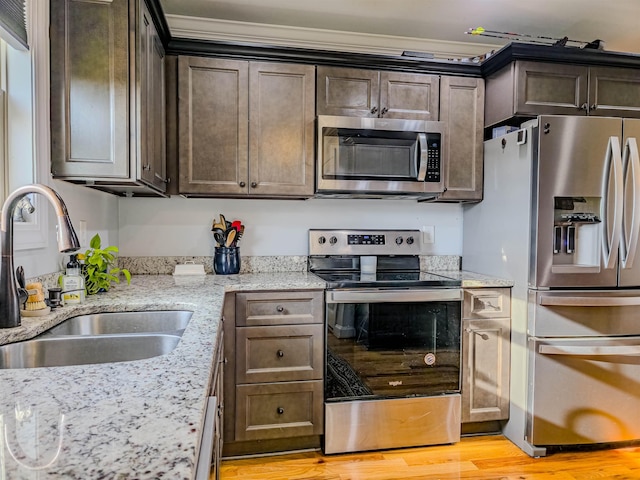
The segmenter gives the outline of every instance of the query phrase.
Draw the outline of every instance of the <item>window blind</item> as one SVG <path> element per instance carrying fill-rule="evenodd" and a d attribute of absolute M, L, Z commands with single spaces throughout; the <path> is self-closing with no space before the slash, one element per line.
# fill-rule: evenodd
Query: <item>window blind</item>
<path fill-rule="evenodd" d="M 26 27 L 26 0 L 0 0 L 0 36 L 12 46 L 19 49 L 28 49 L 28 43 Z"/>

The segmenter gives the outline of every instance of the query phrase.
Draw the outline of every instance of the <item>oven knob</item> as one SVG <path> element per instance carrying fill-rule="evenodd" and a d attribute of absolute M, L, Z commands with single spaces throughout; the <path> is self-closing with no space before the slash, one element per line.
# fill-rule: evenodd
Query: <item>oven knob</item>
<path fill-rule="evenodd" d="M 408 245 L 412 245 L 414 242 L 414 238 L 412 236 L 408 236 L 410 237 L 407 237 L 406 242 Z"/>
<path fill-rule="evenodd" d="M 404 242 L 403 241 L 402 237 L 398 237 L 395 239 L 395 243 L 398 245 L 400 245 Z"/>
<path fill-rule="evenodd" d="M 326 243 L 326 238 L 324 236 L 320 236 L 318 239 L 318 243 L 322 245 Z"/>
<path fill-rule="evenodd" d="M 333 236 L 329 239 L 329 243 L 332 245 L 335 245 L 337 242 L 337 238 L 334 236 Z"/>

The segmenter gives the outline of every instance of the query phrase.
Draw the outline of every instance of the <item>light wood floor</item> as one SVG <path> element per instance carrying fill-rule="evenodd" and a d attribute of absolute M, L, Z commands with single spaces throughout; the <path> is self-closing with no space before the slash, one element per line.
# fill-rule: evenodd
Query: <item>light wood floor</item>
<path fill-rule="evenodd" d="M 502 436 L 465 437 L 458 444 L 377 452 L 325 456 L 318 452 L 303 453 L 235 460 L 223 460 L 221 470 L 221 480 L 397 480 L 414 479 L 441 480 L 462 479 L 505 480 L 567 480 L 640 479 L 640 447 L 576 452 L 563 452 L 536 459 L 529 457 Z"/>

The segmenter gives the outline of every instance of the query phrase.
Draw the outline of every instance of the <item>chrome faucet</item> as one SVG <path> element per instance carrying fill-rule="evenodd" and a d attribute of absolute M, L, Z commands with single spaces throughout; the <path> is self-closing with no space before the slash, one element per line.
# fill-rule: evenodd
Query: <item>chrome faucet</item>
<path fill-rule="evenodd" d="M 0 328 L 10 328 L 20 326 L 20 301 L 16 281 L 13 258 L 13 214 L 16 207 L 23 197 L 31 193 L 37 193 L 42 195 L 51 203 L 55 210 L 58 218 L 57 231 L 58 250 L 63 253 L 76 251 L 81 247 L 72 225 L 64 202 L 58 193 L 49 187 L 39 184 L 34 184 L 21 187 L 10 194 L 4 202 L 0 216 L 0 237 L 1 247 L 0 270 Z"/>

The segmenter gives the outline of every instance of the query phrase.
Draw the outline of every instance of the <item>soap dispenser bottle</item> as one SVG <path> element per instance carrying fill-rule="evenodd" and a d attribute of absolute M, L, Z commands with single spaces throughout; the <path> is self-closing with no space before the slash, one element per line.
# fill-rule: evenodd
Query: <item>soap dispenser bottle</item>
<path fill-rule="evenodd" d="M 75 304 L 79 304 L 84 302 L 85 294 L 85 284 L 84 279 L 81 273 L 81 267 L 76 254 L 72 254 L 69 261 L 66 266 L 66 273 L 63 277 L 62 282 L 62 297 L 64 305 Z"/>

